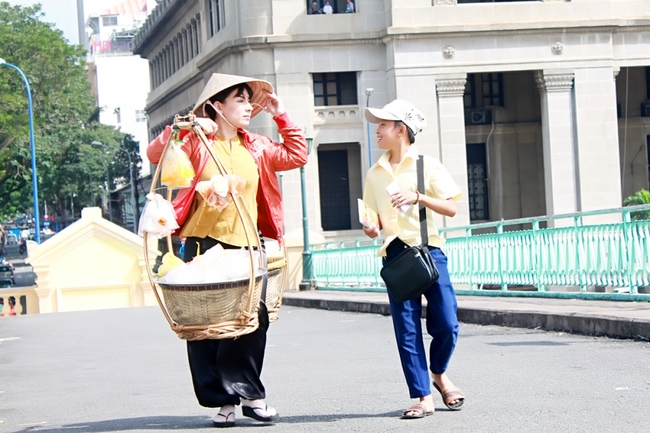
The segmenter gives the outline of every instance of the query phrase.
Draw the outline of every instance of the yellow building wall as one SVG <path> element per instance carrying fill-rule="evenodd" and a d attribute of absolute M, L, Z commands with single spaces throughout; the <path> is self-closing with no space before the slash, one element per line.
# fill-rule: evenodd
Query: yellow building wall
<path fill-rule="evenodd" d="M 37 285 L 34 290 L 38 296 L 38 311 L 42 313 L 130 307 L 157 304 L 147 273 L 147 264 L 144 254 L 143 238 L 102 218 L 100 208 L 87 208 L 82 211 L 82 218 L 56 235 L 39 245 L 31 245 L 27 261 L 31 263 L 37 276 Z M 160 253 L 155 247 L 155 238 L 149 246 L 149 266 L 153 266 L 156 258 Z M 28 307 L 29 312 L 36 309 Z"/>

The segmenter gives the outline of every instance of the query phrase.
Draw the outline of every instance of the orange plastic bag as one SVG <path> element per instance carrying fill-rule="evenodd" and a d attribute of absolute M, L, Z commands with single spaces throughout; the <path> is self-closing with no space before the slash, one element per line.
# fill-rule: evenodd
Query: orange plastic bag
<path fill-rule="evenodd" d="M 181 148 L 183 142 L 179 140 L 172 140 L 169 145 L 162 162 L 161 184 L 173 189 L 180 188 L 186 188 L 192 186 L 195 174 L 192 164 L 187 155 Z"/>

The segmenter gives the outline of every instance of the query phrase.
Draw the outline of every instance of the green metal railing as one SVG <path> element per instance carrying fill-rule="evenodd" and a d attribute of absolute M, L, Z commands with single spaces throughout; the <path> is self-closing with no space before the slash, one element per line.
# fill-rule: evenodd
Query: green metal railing
<path fill-rule="evenodd" d="M 596 297 L 606 299 L 650 300 L 650 295 L 638 295 L 639 287 L 650 287 L 650 220 L 633 221 L 630 215 L 650 210 L 650 204 L 622 208 L 543 217 L 517 219 L 441 229 L 441 234 L 447 238 L 444 250 L 449 258 L 449 270 L 453 284 L 469 286 L 469 290 L 456 290 L 461 294 L 569 297 Z M 315 278 L 317 287 L 330 290 L 380 291 L 385 289 L 380 277 L 381 259 L 376 256 L 379 240 L 362 239 L 311 246 Z M 550 291 L 549 286 L 576 286 L 575 291 Z M 587 293 L 592 291 L 610 292 L 606 293 Z"/>

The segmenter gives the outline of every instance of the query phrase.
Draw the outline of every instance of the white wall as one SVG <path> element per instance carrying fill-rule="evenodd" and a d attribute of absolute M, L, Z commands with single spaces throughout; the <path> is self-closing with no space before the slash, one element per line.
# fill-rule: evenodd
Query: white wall
<path fill-rule="evenodd" d="M 98 104 L 101 109 L 100 118 L 101 123 L 118 127 L 122 132 L 131 134 L 140 144 L 140 154 L 143 161 L 141 176 L 149 175 L 149 165 L 146 156 L 146 147 L 149 141 L 148 137 L 147 122 L 136 122 L 135 111 L 145 109 L 148 91 L 150 87 L 149 83 L 148 62 L 140 57 L 127 55 L 129 56 L 97 56 L 95 60 L 97 75 L 98 97 Z M 117 122 L 115 111 L 119 106 L 121 122 Z"/>

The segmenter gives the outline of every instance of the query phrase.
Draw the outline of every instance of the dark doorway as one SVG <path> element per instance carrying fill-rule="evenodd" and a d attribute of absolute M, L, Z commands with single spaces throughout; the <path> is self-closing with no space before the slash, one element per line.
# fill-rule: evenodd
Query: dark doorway
<path fill-rule="evenodd" d="M 351 229 L 350 198 L 350 186 L 348 164 L 348 151 L 344 149 L 338 150 L 319 150 L 318 155 L 320 196 L 320 200 L 322 227 L 324 231 L 339 230 L 346 230 Z"/>
<path fill-rule="evenodd" d="M 489 220 L 488 192 L 487 175 L 487 168 L 486 145 L 483 143 L 467 144 L 468 183 L 469 204 L 470 212 L 470 221 L 482 221 Z"/>

